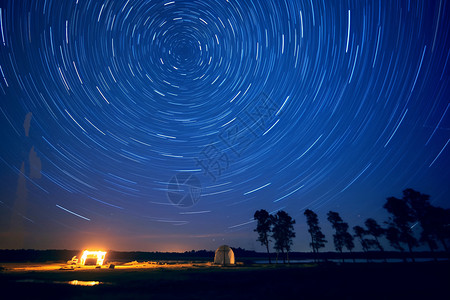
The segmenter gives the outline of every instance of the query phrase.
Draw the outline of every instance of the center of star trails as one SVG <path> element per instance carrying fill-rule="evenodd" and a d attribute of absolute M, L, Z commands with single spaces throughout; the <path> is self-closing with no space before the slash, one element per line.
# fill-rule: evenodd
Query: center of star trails
<path fill-rule="evenodd" d="M 191 58 L 195 56 L 195 51 L 192 46 L 187 42 L 183 42 L 178 45 L 175 45 L 173 52 L 174 56 L 178 62 L 182 63 Z"/>

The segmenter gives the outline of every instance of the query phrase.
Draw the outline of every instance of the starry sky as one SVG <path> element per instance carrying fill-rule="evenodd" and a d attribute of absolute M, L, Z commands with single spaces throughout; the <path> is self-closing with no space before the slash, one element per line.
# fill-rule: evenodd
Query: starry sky
<path fill-rule="evenodd" d="M 264 250 L 255 239 L 253 213 L 260 208 L 272 212 L 285 209 L 296 221 L 293 251 L 309 251 L 309 239 L 303 213 L 307 207 L 318 213 L 328 244 L 326 250 L 333 250 L 330 224 L 325 217 L 329 210 L 337 211 L 353 227 L 371 216 L 381 223 L 388 218 L 382 206 L 388 196 L 400 197 L 403 189 L 412 188 L 430 195 L 434 206 L 450 207 L 450 110 L 450 35 L 450 2 L 440 1 L 194 0 L 125 0 L 121 1 L 79 0 L 0 0 L 0 119 L 1 125 L 0 166 L 0 248 L 72 249 L 95 248 L 120 250 L 175 251 L 216 248 L 222 244 L 260 251 Z"/>

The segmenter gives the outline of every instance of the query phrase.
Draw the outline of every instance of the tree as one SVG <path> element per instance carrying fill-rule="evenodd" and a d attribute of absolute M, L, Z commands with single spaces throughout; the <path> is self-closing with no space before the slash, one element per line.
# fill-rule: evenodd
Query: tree
<path fill-rule="evenodd" d="M 342 220 L 338 213 L 330 211 L 329 211 L 327 215 L 328 217 L 327 216 L 328 221 L 332 224 L 333 229 L 335 229 L 335 234 L 333 234 L 333 240 L 335 247 L 336 250 L 342 254 L 342 250 L 344 245 L 343 240 L 341 234 L 342 230 L 340 226 L 341 226 Z"/>
<path fill-rule="evenodd" d="M 354 246 L 353 239 L 352 235 L 348 233 L 348 224 L 344 222 L 340 216 L 337 212 L 329 211 L 327 215 L 327 219 L 332 225 L 333 229 L 335 229 L 335 234 L 333 235 L 333 239 L 336 250 L 342 254 L 343 247 L 346 247 L 351 253 Z M 344 263 L 344 258 L 342 258 L 342 259 Z"/>
<path fill-rule="evenodd" d="M 304 213 L 307 219 L 308 231 L 311 237 L 311 241 L 310 245 L 313 251 L 317 256 L 319 252 L 319 249 L 324 247 L 326 242 L 327 242 L 325 239 L 325 235 L 323 234 L 319 225 L 319 222 L 317 214 L 312 211 L 313 210 L 306 209 Z"/>
<path fill-rule="evenodd" d="M 365 253 L 367 254 L 370 247 L 370 243 L 365 237 L 365 236 L 367 233 L 365 229 L 360 226 L 354 226 L 353 228 L 354 234 L 355 232 L 354 236 L 358 238 L 362 248 Z M 367 262 L 369 262 L 369 259 L 367 255 Z"/>
<path fill-rule="evenodd" d="M 446 210 L 442 208 L 432 206 L 429 200 L 430 196 L 409 188 L 403 191 L 403 199 L 408 204 L 411 209 L 412 214 L 415 220 L 414 221 L 419 223 L 422 228 L 420 239 L 421 242 L 427 244 L 432 252 L 437 248 L 436 240 L 439 240 L 442 244 L 445 250 L 448 252 L 448 247 L 445 240 L 450 238 L 450 210 Z"/>
<path fill-rule="evenodd" d="M 432 253 L 434 261 L 438 262 L 437 261 L 437 258 L 435 252 L 434 252 L 438 247 L 437 243 L 432 234 L 430 234 L 424 229 L 421 233 L 421 235 L 419 241 L 422 243 L 426 243 L 429 247 L 429 248 Z"/>
<path fill-rule="evenodd" d="M 369 249 L 370 248 L 366 238 L 365 240 L 364 236 L 367 234 L 367 233 L 365 229 L 360 226 L 354 226 L 353 229 L 355 233 L 354 236 L 358 238 L 362 247 L 363 251 L 363 252 L 367 252 Z"/>
<path fill-rule="evenodd" d="M 343 238 L 344 246 L 348 249 L 351 254 L 353 262 L 355 262 L 355 259 L 352 253 L 352 249 L 353 250 L 355 246 L 353 241 L 354 239 L 352 235 L 346 230 L 347 231 L 343 233 Z M 348 230 L 348 225 L 349 224 L 345 223 L 347 228 Z"/>
<path fill-rule="evenodd" d="M 386 258 L 384 254 L 384 249 L 379 241 L 379 238 L 385 234 L 385 230 L 377 223 L 377 221 L 371 218 L 369 218 L 365 221 L 365 225 L 367 228 L 366 233 L 374 237 L 372 244 L 376 246 L 383 254 L 384 261 L 386 262 Z"/>
<path fill-rule="evenodd" d="M 257 211 L 256 211 L 254 215 L 254 218 L 257 222 L 257 227 L 254 231 L 258 233 L 258 237 L 257 241 L 259 241 L 262 245 L 266 247 L 269 263 L 270 265 L 271 263 L 271 259 L 269 249 L 269 244 L 270 240 L 269 235 L 271 231 L 272 223 L 272 219 L 270 215 L 266 210 L 262 209 Z"/>
<path fill-rule="evenodd" d="M 389 223 L 390 227 L 394 227 L 398 229 L 399 235 L 399 242 L 402 242 L 406 244 L 409 250 L 413 262 L 415 261 L 412 252 L 413 247 L 417 246 L 418 243 L 411 230 L 413 223 L 416 219 L 413 211 L 408 204 L 407 200 L 404 198 L 400 199 L 393 197 L 388 197 L 387 201 L 383 207 L 389 212 L 392 216 Z"/>
<path fill-rule="evenodd" d="M 421 220 L 421 226 L 423 229 L 421 236 L 421 241 L 426 241 L 429 245 L 432 251 L 437 248 L 436 241 L 440 241 L 446 252 L 448 253 L 449 249 L 448 248 L 447 242 L 450 238 L 450 209 L 446 209 L 439 207 L 429 206 L 426 211 Z"/>
<path fill-rule="evenodd" d="M 390 226 L 386 229 L 386 238 L 390 243 L 390 245 L 394 248 L 398 250 L 403 254 L 404 253 L 404 249 L 401 245 L 400 238 L 400 231 L 396 228 L 398 227 Z M 404 255 L 402 255 L 404 263 L 405 261 L 406 263 L 406 259 Z"/>
<path fill-rule="evenodd" d="M 408 204 L 411 209 L 411 212 L 413 216 L 416 220 L 414 221 L 418 221 L 420 222 L 427 210 L 431 205 L 429 202 L 430 196 L 419 192 L 409 188 L 403 191 L 403 200 Z"/>
<path fill-rule="evenodd" d="M 295 236 L 294 227 L 295 222 L 286 212 L 282 211 L 278 211 L 276 215 L 272 216 L 273 229 L 272 230 L 272 237 L 275 241 L 275 245 L 274 247 L 277 252 L 281 251 L 283 255 L 283 261 L 285 264 L 285 259 L 284 252 L 286 252 L 287 259 L 289 263 L 289 252 L 291 249 L 292 244 L 292 240 Z"/>

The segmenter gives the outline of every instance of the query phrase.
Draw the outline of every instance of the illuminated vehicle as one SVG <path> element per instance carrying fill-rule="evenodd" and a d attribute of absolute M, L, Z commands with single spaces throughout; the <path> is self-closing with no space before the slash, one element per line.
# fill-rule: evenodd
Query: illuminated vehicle
<path fill-rule="evenodd" d="M 101 251 L 94 251 L 84 250 L 83 254 L 80 260 L 80 264 L 83 265 L 89 265 L 93 264 L 101 266 L 103 263 L 107 252 Z"/>
<path fill-rule="evenodd" d="M 96 251 L 84 250 L 82 255 L 80 259 L 78 259 L 76 255 L 70 260 L 66 263 L 72 265 L 74 264 L 77 265 L 95 265 L 99 266 L 103 265 L 105 258 L 107 252 L 103 251 Z"/>

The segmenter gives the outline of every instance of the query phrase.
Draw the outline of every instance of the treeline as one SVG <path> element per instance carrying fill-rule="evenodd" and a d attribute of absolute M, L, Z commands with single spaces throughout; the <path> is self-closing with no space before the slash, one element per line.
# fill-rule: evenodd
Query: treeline
<path fill-rule="evenodd" d="M 81 253 L 81 251 L 73 250 L 45 250 L 23 249 L 5 249 L 0 251 L 0 262 L 38 262 L 61 261 L 66 261 L 72 258 L 72 257 Z"/>
<path fill-rule="evenodd" d="M 135 261 L 176 260 L 211 260 L 211 257 L 214 257 L 214 251 L 205 250 L 187 251 L 183 253 L 175 252 L 154 252 L 132 251 L 114 251 L 108 250 L 106 257 L 106 261 L 124 261 L 122 262 Z M 0 262 L 65 262 L 69 260 L 74 256 L 80 256 L 82 252 L 81 250 L 45 250 L 23 249 L 15 249 L 13 250 L 5 249 L 0 251 Z"/>
<path fill-rule="evenodd" d="M 356 260 L 352 252 L 355 247 L 355 239 L 359 242 L 368 261 L 374 255 L 368 255 L 371 250 L 379 251 L 382 258 L 386 261 L 387 254 L 382 244 L 382 239 L 386 239 L 393 248 L 400 252 L 403 260 L 407 262 L 406 251 L 413 262 L 416 260 L 412 250 L 422 244 L 427 245 L 434 259 L 438 260 L 435 251 L 439 249 L 440 244 L 448 256 L 449 252 L 448 243 L 450 239 L 450 210 L 431 205 L 430 196 L 411 189 L 405 189 L 402 198 L 389 197 L 383 207 L 390 215 L 388 220 L 384 222 L 384 226 L 380 225 L 375 219 L 369 218 L 361 225 L 354 226 L 351 231 L 348 224 L 341 217 L 338 212 L 331 211 L 327 212 L 327 219 L 334 231 L 333 238 L 334 247 L 344 261 L 343 252 L 345 248 L 349 252 L 351 259 Z M 280 252 L 283 256 L 283 261 L 289 260 L 289 253 L 295 233 L 293 229 L 294 220 L 284 211 L 279 211 L 273 215 L 269 214 L 266 210 L 262 209 L 255 212 L 254 219 L 258 222 L 255 231 L 259 234 L 257 239 L 266 249 L 269 260 L 271 264 L 269 245 L 272 240 L 274 241 L 274 249 L 277 254 L 277 262 Z M 321 229 L 317 214 L 307 208 L 304 212 L 311 240 L 310 245 L 316 261 L 320 259 L 319 251 L 328 242 Z M 416 236 L 413 231 L 416 226 L 420 226 L 420 237 Z"/>
<path fill-rule="evenodd" d="M 214 257 L 215 252 L 210 250 L 193 250 L 184 252 L 132 252 L 108 251 L 106 258 L 106 262 L 154 261 L 190 261 L 211 261 Z M 66 262 L 76 255 L 79 256 L 82 251 L 78 250 L 48 250 L 16 249 L 12 250 L 4 249 L 0 251 L 0 263 L 19 263 L 30 262 L 34 263 L 51 262 Z M 289 252 L 289 258 L 296 260 L 308 260 L 320 258 L 320 260 L 339 259 L 352 259 L 350 258 L 363 259 L 367 258 L 374 259 L 382 259 L 381 253 L 372 251 L 367 253 L 359 252 L 350 253 L 345 251 L 342 255 L 336 252 L 321 252 L 316 254 L 309 252 Z M 247 250 L 239 247 L 237 248 L 232 248 L 236 258 L 244 263 L 253 263 L 256 261 L 267 259 L 267 254 L 263 252 L 258 252 L 251 250 Z M 385 251 L 384 255 L 390 258 L 394 258 L 398 259 L 402 258 L 401 252 L 395 251 Z M 430 252 L 414 252 L 414 258 L 428 258 L 433 254 Z M 445 252 L 439 252 L 435 254 L 440 258 L 447 258 Z"/>
<path fill-rule="evenodd" d="M 214 257 L 216 251 L 208 250 L 194 250 L 182 252 L 155 252 L 133 251 L 117 251 L 107 250 L 106 261 L 110 262 L 149 261 L 157 261 L 161 260 L 166 261 L 211 261 Z M 41 262 L 65 262 L 69 260 L 74 256 L 80 256 L 82 252 L 81 250 L 46 250 L 24 249 L 0 249 L 0 263 L 5 262 L 32 262 L 36 263 Z M 233 249 L 235 256 L 241 258 L 261 259 L 265 257 L 265 253 L 260 253 L 238 247 Z M 302 253 L 294 253 L 296 259 L 300 256 L 304 258 Z"/>

